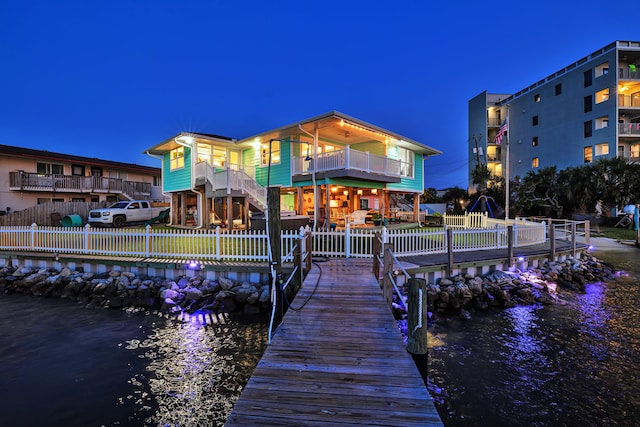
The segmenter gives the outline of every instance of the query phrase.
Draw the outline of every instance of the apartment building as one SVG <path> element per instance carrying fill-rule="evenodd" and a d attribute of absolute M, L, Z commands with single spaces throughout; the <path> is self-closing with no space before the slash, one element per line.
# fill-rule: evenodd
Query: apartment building
<path fill-rule="evenodd" d="M 478 164 L 485 164 L 496 176 L 523 177 L 530 171 L 550 166 L 561 169 L 593 162 L 600 158 L 617 156 L 640 162 L 640 41 L 616 41 L 578 60 L 550 75 L 513 94 L 481 93 L 468 102 L 469 188 L 473 189 L 472 172 Z"/>
<path fill-rule="evenodd" d="M 5 145 L 0 145 L 0 214 L 5 214 L 48 202 L 96 202 L 132 199 L 163 200 L 161 185 L 161 169 L 159 168 L 53 152 Z"/>

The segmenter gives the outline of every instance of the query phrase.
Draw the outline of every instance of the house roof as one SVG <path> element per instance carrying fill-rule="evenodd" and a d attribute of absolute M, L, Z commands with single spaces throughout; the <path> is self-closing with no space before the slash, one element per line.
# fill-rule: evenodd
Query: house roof
<path fill-rule="evenodd" d="M 315 128 L 320 129 L 320 136 L 347 145 L 375 140 L 382 142 L 393 140 L 396 145 L 409 149 L 424 156 L 440 155 L 442 152 L 419 142 L 337 111 L 331 111 L 326 113 L 238 140 L 232 138 L 209 134 L 199 133 L 180 133 L 144 151 L 149 154 L 161 154 L 178 147 L 188 138 L 210 141 L 232 146 L 252 144 L 256 142 L 265 142 L 271 139 L 279 139 L 295 137 L 301 134 L 313 135 Z"/>
<path fill-rule="evenodd" d="M 160 168 L 128 163 L 106 160 L 53 152 L 46 150 L 41 150 L 5 145 L 0 144 L 0 155 L 13 156 L 27 158 L 32 158 L 36 160 L 44 160 L 56 162 L 75 163 L 83 165 L 101 167 L 131 171 L 154 175 L 159 175 L 161 171 Z"/>
<path fill-rule="evenodd" d="M 190 132 L 181 132 L 144 151 L 144 153 L 148 154 L 161 155 L 180 146 L 181 144 L 180 139 L 184 142 L 190 139 L 208 141 L 223 145 L 235 145 L 236 139 L 232 138 L 213 134 Z"/>
<path fill-rule="evenodd" d="M 419 142 L 396 133 L 345 114 L 334 110 L 326 113 L 242 139 L 236 143 L 241 144 L 267 141 L 271 139 L 280 139 L 306 133 L 313 135 L 315 128 L 319 129 L 322 137 L 349 145 L 356 143 L 377 140 L 383 142 L 391 139 L 399 146 L 407 148 L 424 156 L 438 155 L 442 152 Z"/>

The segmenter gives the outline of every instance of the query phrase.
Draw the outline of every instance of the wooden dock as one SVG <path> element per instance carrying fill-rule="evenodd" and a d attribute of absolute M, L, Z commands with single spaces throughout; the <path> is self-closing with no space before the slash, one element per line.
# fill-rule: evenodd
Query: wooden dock
<path fill-rule="evenodd" d="M 225 427 L 249 426 L 443 426 L 442 422 L 411 355 L 407 352 L 404 341 L 375 277 L 371 272 L 371 260 L 333 259 L 327 262 L 314 265 L 262 358 L 226 422 Z"/>

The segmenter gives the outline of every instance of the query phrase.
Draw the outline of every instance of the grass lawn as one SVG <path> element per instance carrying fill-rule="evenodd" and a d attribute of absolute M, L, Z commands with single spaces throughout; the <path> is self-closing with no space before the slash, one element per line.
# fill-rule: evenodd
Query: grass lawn
<path fill-rule="evenodd" d="M 599 226 L 592 226 L 590 231 L 592 236 L 597 237 L 605 237 L 620 240 L 636 240 L 636 231 L 631 228 L 609 227 Z"/>

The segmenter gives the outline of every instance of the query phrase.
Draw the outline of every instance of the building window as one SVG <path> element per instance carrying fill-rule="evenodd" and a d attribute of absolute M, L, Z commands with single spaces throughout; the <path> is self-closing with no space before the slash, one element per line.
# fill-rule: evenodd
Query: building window
<path fill-rule="evenodd" d="M 151 178 L 153 178 L 153 182 L 152 185 L 157 187 L 160 186 L 161 186 L 161 176 L 157 175 L 155 175 Z"/>
<path fill-rule="evenodd" d="M 590 69 L 584 72 L 584 87 L 590 87 L 592 84 L 592 75 L 593 77 L 592 70 Z"/>
<path fill-rule="evenodd" d="M 595 155 L 597 156 L 608 155 L 609 153 L 609 144 L 607 143 L 600 143 L 602 144 L 597 144 L 595 147 Z"/>
<path fill-rule="evenodd" d="M 591 146 L 589 146 L 584 148 L 584 163 L 591 163 L 593 159 L 593 150 Z"/>
<path fill-rule="evenodd" d="M 82 165 L 72 165 L 71 167 L 71 171 L 72 175 L 77 176 L 84 176 L 85 174 L 85 167 Z"/>
<path fill-rule="evenodd" d="M 562 84 L 558 84 L 556 85 L 555 86 L 555 94 L 556 96 L 561 94 L 562 92 Z"/>
<path fill-rule="evenodd" d="M 37 162 L 36 167 L 36 172 L 39 174 L 56 174 L 60 175 L 64 174 L 64 169 L 63 165 L 59 164 L 47 163 L 41 162 Z"/>
<path fill-rule="evenodd" d="M 584 122 L 584 138 L 592 137 L 593 125 L 592 121 L 588 121 Z"/>
<path fill-rule="evenodd" d="M 413 152 L 405 148 L 397 147 L 397 156 L 400 163 L 400 175 L 407 177 L 413 177 L 413 173 L 414 167 L 413 168 L 414 160 L 414 156 Z"/>
<path fill-rule="evenodd" d="M 226 149 L 217 148 L 207 144 L 198 144 L 197 147 L 198 152 L 197 161 L 200 162 L 206 162 L 215 167 L 221 168 L 225 167 L 226 161 Z"/>
<path fill-rule="evenodd" d="M 595 129 L 603 129 L 608 127 L 609 121 L 608 116 L 604 116 L 596 119 L 595 125 Z"/>
<path fill-rule="evenodd" d="M 537 115 L 532 117 L 532 124 L 533 126 L 537 126 L 539 122 L 538 117 Z"/>
<path fill-rule="evenodd" d="M 179 169 L 184 167 L 184 147 L 178 147 L 170 151 L 170 170 L 174 170 Z"/>
<path fill-rule="evenodd" d="M 538 137 L 536 136 L 535 135 L 532 139 L 532 145 L 533 147 L 537 147 L 538 145 Z"/>
<path fill-rule="evenodd" d="M 271 165 L 276 164 L 280 164 L 281 160 L 280 141 L 271 141 L 271 158 L 270 163 Z M 260 162 L 261 166 L 269 166 L 269 143 L 261 144 L 261 149 Z"/>
<path fill-rule="evenodd" d="M 584 98 L 584 111 L 585 113 L 593 111 L 592 110 L 593 100 L 593 96 L 591 95 L 589 95 Z"/>
<path fill-rule="evenodd" d="M 596 93 L 596 98 L 595 103 L 598 104 L 607 101 L 609 98 L 609 89 L 607 88 Z"/>
<path fill-rule="evenodd" d="M 79 197 L 72 197 L 71 201 L 74 202 L 83 202 L 83 204 L 86 200 L 85 198 Z"/>
<path fill-rule="evenodd" d="M 534 102 L 536 103 L 540 102 L 541 98 L 540 94 L 536 94 L 535 96 L 534 94 Z"/>
<path fill-rule="evenodd" d="M 635 159 L 640 158 L 640 144 L 634 144 L 630 146 L 630 156 Z"/>
<path fill-rule="evenodd" d="M 595 77 L 597 78 L 602 76 L 608 74 L 609 70 L 609 66 L 608 62 L 604 62 L 606 63 L 601 64 L 595 68 Z"/>
<path fill-rule="evenodd" d="M 533 159 L 532 157 L 531 167 L 534 168 L 538 168 L 539 166 L 539 159 L 538 157 L 534 157 Z"/>

